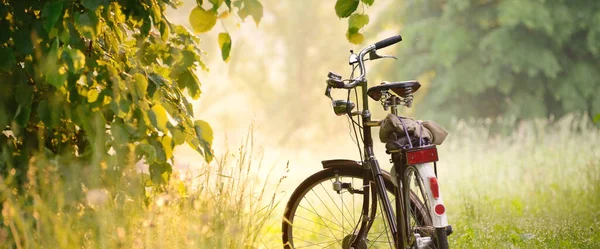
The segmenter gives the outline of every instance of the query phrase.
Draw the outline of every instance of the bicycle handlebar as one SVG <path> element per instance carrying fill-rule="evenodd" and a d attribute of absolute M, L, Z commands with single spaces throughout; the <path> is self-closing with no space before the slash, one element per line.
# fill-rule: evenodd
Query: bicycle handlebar
<path fill-rule="evenodd" d="M 396 35 L 385 39 L 368 46 L 361 50 L 358 55 L 358 62 L 361 73 L 358 77 L 350 80 L 350 83 L 345 83 L 340 79 L 331 79 L 327 81 L 328 86 L 335 88 L 347 89 L 351 89 L 357 86 L 357 85 L 365 80 L 366 70 L 364 64 L 364 56 L 371 51 L 387 47 L 396 43 L 402 41 L 402 37 L 400 35 Z"/>
<path fill-rule="evenodd" d="M 402 41 L 402 37 L 400 35 L 396 35 L 380 41 L 374 44 L 376 50 L 377 49 L 381 49 Z"/>

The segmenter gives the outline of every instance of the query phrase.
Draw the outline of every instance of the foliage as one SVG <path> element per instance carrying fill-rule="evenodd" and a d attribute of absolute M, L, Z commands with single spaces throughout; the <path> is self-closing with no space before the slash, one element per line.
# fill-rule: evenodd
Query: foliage
<path fill-rule="evenodd" d="M 218 19 L 224 19 L 229 17 L 231 12 L 236 12 L 241 20 L 245 20 L 248 16 L 252 16 L 257 27 L 261 20 L 263 15 L 263 5 L 257 0 L 237 0 L 232 3 L 231 0 L 210 0 L 205 5 L 203 0 L 197 0 L 197 6 L 190 12 L 189 21 L 194 31 L 198 34 L 210 31 L 215 25 Z M 228 61 L 232 43 L 231 38 L 228 32 L 218 34 L 218 41 L 221 51 L 223 61 Z"/>
<path fill-rule="evenodd" d="M 364 6 L 371 6 L 374 2 L 374 0 L 337 0 L 336 2 L 335 9 L 336 15 L 341 18 L 348 18 L 348 29 L 346 33 L 346 36 L 349 41 L 354 44 L 361 44 L 364 40 L 364 36 L 359 32 L 363 27 L 369 23 L 369 16 L 366 14 L 357 13 L 357 9 L 360 3 Z"/>
<path fill-rule="evenodd" d="M 405 58 L 406 62 L 395 75 L 404 78 L 414 78 L 425 75 L 434 75 L 424 109 L 443 110 L 434 115 L 446 117 L 464 115 L 480 117 L 503 115 L 514 115 L 526 118 L 549 115 L 561 116 L 567 113 L 584 111 L 592 115 L 600 112 L 600 100 L 595 93 L 600 92 L 600 63 L 600 2 L 588 0 L 567 1 L 557 0 L 542 1 L 496 0 L 481 1 L 469 0 L 451 1 L 428 0 L 424 1 L 411 1 L 390 10 L 397 16 L 402 17 L 404 42 L 399 46 L 399 58 Z"/>
<path fill-rule="evenodd" d="M 231 12 L 236 12 L 238 17 L 243 21 L 250 15 L 258 27 L 263 15 L 264 9 L 262 3 L 257 0 L 238 0 L 233 2 L 220 0 L 210 0 L 210 5 L 201 0 L 199 0 L 196 7 L 190 12 L 189 21 L 193 29 L 197 33 L 204 33 L 210 31 L 215 25 L 218 20 L 229 18 Z M 361 44 L 365 37 L 359 32 L 369 21 L 368 15 L 358 13 L 357 9 L 360 3 L 366 6 L 371 6 L 375 0 L 337 0 L 335 4 L 335 12 L 338 17 L 343 18 L 349 18 L 348 30 L 346 34 L 348 41 L 355 44 Z M 218 41 L 221 51 L 222 59 L 227 62 L 229 59 L 229 54 L 231 50 L 231 38 L 229 32 L 224 32 L 218 34 Z"/>
<path fill-rule="evenodd" d="M 74 155 L 80 161 L 111 168 L 144 159 L 150 166 L 151 172 L 157 172 L 163 176 L 155 179 L 168 179 L 173 148 L 178 145 L 187 144 L 203 155 L 207 162 L 212 160 L 212 130 L 206 122 L 193 120 L 193 107 L 184 93 L 186 91 L 194 100 L 200 97 L 200 83 L 194 71 L 206 68 L 200 57 L 199 39 L 182 27 L 169 22 L 164 13 L 167 7 L 178 7 L 178 0 L 133 1 L 86 0 L 79 1 L 55 0 L 51 1 L 4 1 L 0 6 L 1 28 L 0 89 L 0 128 L 9 127 L 11 136 L 0 135 L 2 150 L 0 166 L 3 176 L 9 169 L 16 169 L 17 178 L 22 179 L 31 156 L 40 152 L 50 159 L 60 155 Z"/>

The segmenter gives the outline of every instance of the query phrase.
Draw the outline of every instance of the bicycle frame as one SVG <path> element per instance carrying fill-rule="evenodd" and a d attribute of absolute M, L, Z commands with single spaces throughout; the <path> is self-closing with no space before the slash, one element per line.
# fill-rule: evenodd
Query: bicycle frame
<path fill-rule="evenodd" d="M 394 215 L 390 201 L 387 195 L 381 169 L 377 160 L 374 155 L 372 133 L 371 116 L 369 110 L 369 106 L 367 92 L 367 81 L 363 80 L 359 85 L 362 91 L 363 105 L 363 113 L 361 117 L 363 125 L 363 130 L 364 138 L 363 142 L 365 159 L 363 163 L 364 174 L 363 179 L 363 187 L 368 188 L 371 179 L 375 182 L 376 190 L 375 188 L 371 209 L 371 213 L 375 213 L 377 206 L 377 199 L 381 199 L 385 219 L 388 224 L 392 234 L 396 248 L 405 248 L 407 240 L 404 229 L 399 230 L 398 224 L 402 224 L 405 219 L 402 214 L 404 209 L 401 200 L 403 200 L 402 191 L 397 191 L 396 206 L 397 211 Z M 369 189 L 365 189 L 364 194 L 361 224 L 359 231 L 356 238 L 364 238 L 370 227 L 371 223 L 367 217 L 372 217 L 373 215 L 369 213 L 370 192 Z M 358 240 L 355 240 L 350 246 L 357 247 Z M 361 74 L 364 73 L 362 65 L 361 67 Z"/>
<path fill-rule="evenodd" d="M 361 239 L 365 238 L 372 224 L 372 220 L 367 217 L 374 217 L 376 212 L 378 199 L 382 202 L 383 215 L 391 231 L 394 242 L 396 248 L 406 248 L 409 242 L 410 230 L 405 203 L 409 198 L 403 188 L 405 171 L 407 167 L 406 163 L 400 158 L 392 156 L 392 160 L 396 169 L 400 171 L 397 175 L 396 182 L 400 184 L 396 189 L 396 212 L 394 213 L 389 199 L 386 190 L 382 171 L 373 151 L 373 145 L 372 128 L 380 124 L 371 120 L 371 115 L 369 109 L 367 90 L 367 81 L 365 77 L 366 71 L 363 58 L 365 54 L 375 49 L 376 45 L 372 45 L 359 52 L 358 59 L 359 67 L 361 71 L 361 75 L 353 82 L 337 88 L 342 88 L 351 89 L 357 86 L 361 88 L 363 104 L 362 110 L 359 114 L 363 125 L 362 129 L 364 136 L 363 144 L 364 150 L 364 160 L 362 166 L 364 170 L 363 180 L 364 194 L 361 224 L 354 240 L 351 244 L 351 248 L 357 248 Z M 445 213 L 441 215 L 433 213 L 433 204 L 429 203 L 424 204 L 430 206 L 432 221 L 434 226 L 439 228 L 448 226 L 447 219 Z M 425 164 L 412 166 L 419 172 L 420 176 L 429 178 L 436 177 L 432 167 Z M 434 200 L 429 185 L 424 184 L 430 200 Z M 397 107 L 392 105 L 391 110 L 392 114 L 397 115 Z M 375 182 L 375 190 L 369 190 L 370 181 Z M 435 199 L 436 204 L 443 203 L 441 196 Z M 369 204 L 372 194 L 372 201 L 370 206 Z"/>

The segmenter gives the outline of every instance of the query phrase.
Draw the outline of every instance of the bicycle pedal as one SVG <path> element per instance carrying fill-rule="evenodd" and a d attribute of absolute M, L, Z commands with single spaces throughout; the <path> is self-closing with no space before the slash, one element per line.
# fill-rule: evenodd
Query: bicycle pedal
<path fill-rule="evenodd" d="M 451 225 L 447 225 L 449 226 L 445 227 L 445 231 L 447 236 L 451 235 L 453 233 L 453 229 Z"/>

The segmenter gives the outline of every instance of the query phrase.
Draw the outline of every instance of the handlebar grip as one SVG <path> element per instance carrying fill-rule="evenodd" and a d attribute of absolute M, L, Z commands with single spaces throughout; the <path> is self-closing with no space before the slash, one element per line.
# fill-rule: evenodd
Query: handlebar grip
<path fill-rule="evenodd" d="M 386 39 L 380 41 L 374 44 L 375 45 L 375 49 L 381 49 L 399 42 L 402 41 L 402 37 L 399 35 L 395 36 L 393 36 Z"/>
<path fill-rule="evenodd" d="M 327 74 L 328 78 L 330 78 L 341 79 L 342 77 L 342 76 L 334 72 L 330 71 L 329 70 L 328 76 Z"/>

